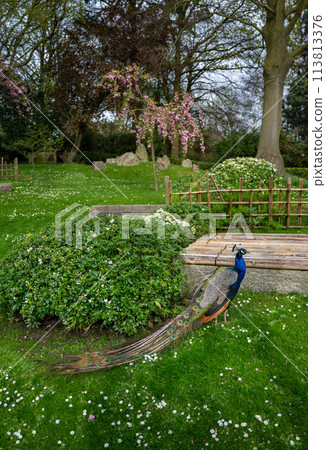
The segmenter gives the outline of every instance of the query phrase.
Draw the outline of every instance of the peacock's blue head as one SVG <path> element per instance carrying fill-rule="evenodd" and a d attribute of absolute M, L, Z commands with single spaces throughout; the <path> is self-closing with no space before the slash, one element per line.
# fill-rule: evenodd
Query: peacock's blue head
<path fill-rule="evenodd" d="M 246 249 L 242 248 L 241 248 L 237 251 L 236 256 L 236 258 L 240 259 L 244 255 L 248 253 L 249 253 Z M 236 243 L 233 247 L 232 252 L 234 252 L 236 245 Z"/>
<path fill-rule="evenodd" d="M 244 255 L 248 253 L 249 253 L 246 249 L 242 248 L 240 248 L 237 253 L 236 256 L 236 257 L 240 258 Z"/>

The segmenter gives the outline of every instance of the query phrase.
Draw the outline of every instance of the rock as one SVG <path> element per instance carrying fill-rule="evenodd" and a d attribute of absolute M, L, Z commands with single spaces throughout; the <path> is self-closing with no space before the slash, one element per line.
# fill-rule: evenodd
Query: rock
<path fill-rule="evenodd" d="M 106 164 L 112 164 L 116 163 L 116 158 L 107 158 L 106 160 Z"/>
<path fill-rule="evenodd" d="M 186 168 L 192 168 L 192 161 L 189 159 L 184 159 L 186 160 L 182 161 L 181 166 L 185 167 Z"/>
<path fill-rule="evenodd" d="M 135 155 L 140 161 L 141 162 L 147 162 L 148 160 L 148 154 L 146 148 L 144 144 L 140 144 L 137 148 Z"/>
<path fill-rule="evenodd" d="M 92 166 L 94 170 L 98 170 L 103 169 L 107 166 L 106 165 L 104 162 L 100 161 L 94 161 L 92 164 L 94 165 Z"/>
<path fill-rule="evenodd" d="M 197 164 L 193 164 L 192 169 L 193 172 L 198 173 L 200 172 L 200 169 L 198 165 Z"/>
<path fill-rule="evenodd" d="M 168 170 L 170 166 L 170 161 L 167 155 L 165 155 L 161 158 L 162 157 L 157 158 L 157 162 L 156 160 L 157 165 L 157 169 L 160 170 Z"/>
<path fill-rule="evenodd" d="M 11 183 L 0 183 L 0 193 L 7 193 L 11 192 L 13 188 L 13 184 Z"/>
<path fill-rule="evenodd" d="M 140 161 L 138 157 L 132 152 L 128 152 L 116 158 L 116 162 L 118 166 L 129 166 L 138 165 Z"/>

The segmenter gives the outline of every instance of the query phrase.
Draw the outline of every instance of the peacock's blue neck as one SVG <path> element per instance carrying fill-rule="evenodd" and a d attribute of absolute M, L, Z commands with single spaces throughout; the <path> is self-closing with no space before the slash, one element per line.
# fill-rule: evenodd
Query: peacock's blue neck
<path fill-rule="evenodd" d="M 233 268 L 238 274 L 237 284 L 241 285 L 240 284 L 242 281 L 245 275 L 246 271 L 246 267 L 244 259 L 243 259 L 242 255 L 238 254 L 237 254 L 235 258 L 235 264 Z"/>

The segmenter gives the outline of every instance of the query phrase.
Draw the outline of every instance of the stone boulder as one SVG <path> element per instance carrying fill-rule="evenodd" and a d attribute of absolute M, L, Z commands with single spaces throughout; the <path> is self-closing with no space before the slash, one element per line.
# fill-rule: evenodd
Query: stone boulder
<path fill-rule="evenodd" d="M 106 165 L 104 162 L 100 161 L 95 161 L 91 164 L 94 166 L 92 166 L 94 170 L 98 170 L 103 169 L 107 166 Z"/>
<path fill-rule="evenodd" d="M 198 173 L 200 172 L 200 169 L 198 165 L 197 164 L 193 164 L 192 169 L 193 172 Z"/>
<path fill-rule="evenodd" d="M 138 165 L 140 161 L 138 157 L 132 152 L 128 152 L 116 158 L 116 162 L 118 166 L 129 166 Z"/>
<path fill-rule="evenodd" d="M 13 184 L 11 183 L 0 183 L 0 193 L 9 193 L 11 192 L 13 188 Z"/>
<path fill-rule="evenodd" d="M 140 161 L 141 162 L 147 162 L 148 160 L 148 154 L 146 148 L 144 144 L 140 144 L 137 148 L 135 155 Z"/>
<path fill-rule="evenodd" d="M 115 164 L 116 162 L 116 158 L 107 158 L 106 160 L 106 164 Z"/>
<path fill-rule="evenodd" d="M 191 160 L 187 158 L 187 160 L 186 158 L 183 162 L 182 160 L 181 166 L 187 168 L 192 168 L 192 162 Z"/>
<path fill-rule="evenodd" d="M 168 170 L 170 166 L 170 161 L 167 155 L 165 155 L 161 158 L 162 157 L 157 158 L 157 162 L 156 160 L 157 165 L 157 169 L 160 170 Z"/>

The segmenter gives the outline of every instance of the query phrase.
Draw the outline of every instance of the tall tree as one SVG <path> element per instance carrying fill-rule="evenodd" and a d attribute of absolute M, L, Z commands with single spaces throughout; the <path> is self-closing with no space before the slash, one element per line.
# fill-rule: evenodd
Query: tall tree
<path fill-rule="evenodd" d="M 264 86 L 263 105 L 263 113 L 257 157 L 272 162 L 284 174 L 284 165 L 279 146 L 279 141 L 282 122 L 282 108 L 283 90 L 287 75 L 296 58 L 306 47 L 308 43 L 301 43 L 296 40 L 297 35 L 293 32 L 302 12 L 307 8 L 307 0 L 236 0 L 222 4 L 218 13 L 225 18 L 231 18 L 236 20 L 261 36 L 265 45 L 263 69 Z"/>
<path fill-rule="evenodd" d="M 308 129 L 308 52 L 306 48 L 300 57 L 294 64 L 287 82 L 287 87 L 288 91 L 285 97 L 284 102 L 283 119 L 284 117 L 284 127 L 287 132 L 293 133 L 296 138 L 307 143 Z M 301 40 L 305 42 L 308 40 L 308 15 L 306 10 L 302 15 L 300 22 L 300 27 L 298 31 Z"/>
<path fill-rule="evenodd" d="M 184 92 L 191 93 L 195 99 L 211 103 L 213 99 L 220 101 L 229 96 L 226 86 L 229 82 L 226 76 L 221 84 L 217 80 L 216 73 L 222 74 L 232 69 L 240 69 L 239 56 L 244 61 L 245 56 L 257 47 L 255 37 L 236 27 L 234 19 L 222 17 L 218 14 L 218 1 L 196 0 L 165 0 L 164 10 L 169 22 L 168 34 L 169 40 L 168 52 L 165 59 L 165 70 L 161 75 L 163 90 L 166 100 L 170 101 L 173 96 L 178 95 Z M 178 157 L 178 142 L 172 142 L 172 157 Z M 210 107 L 205 109 L 210 112 Z"/>

